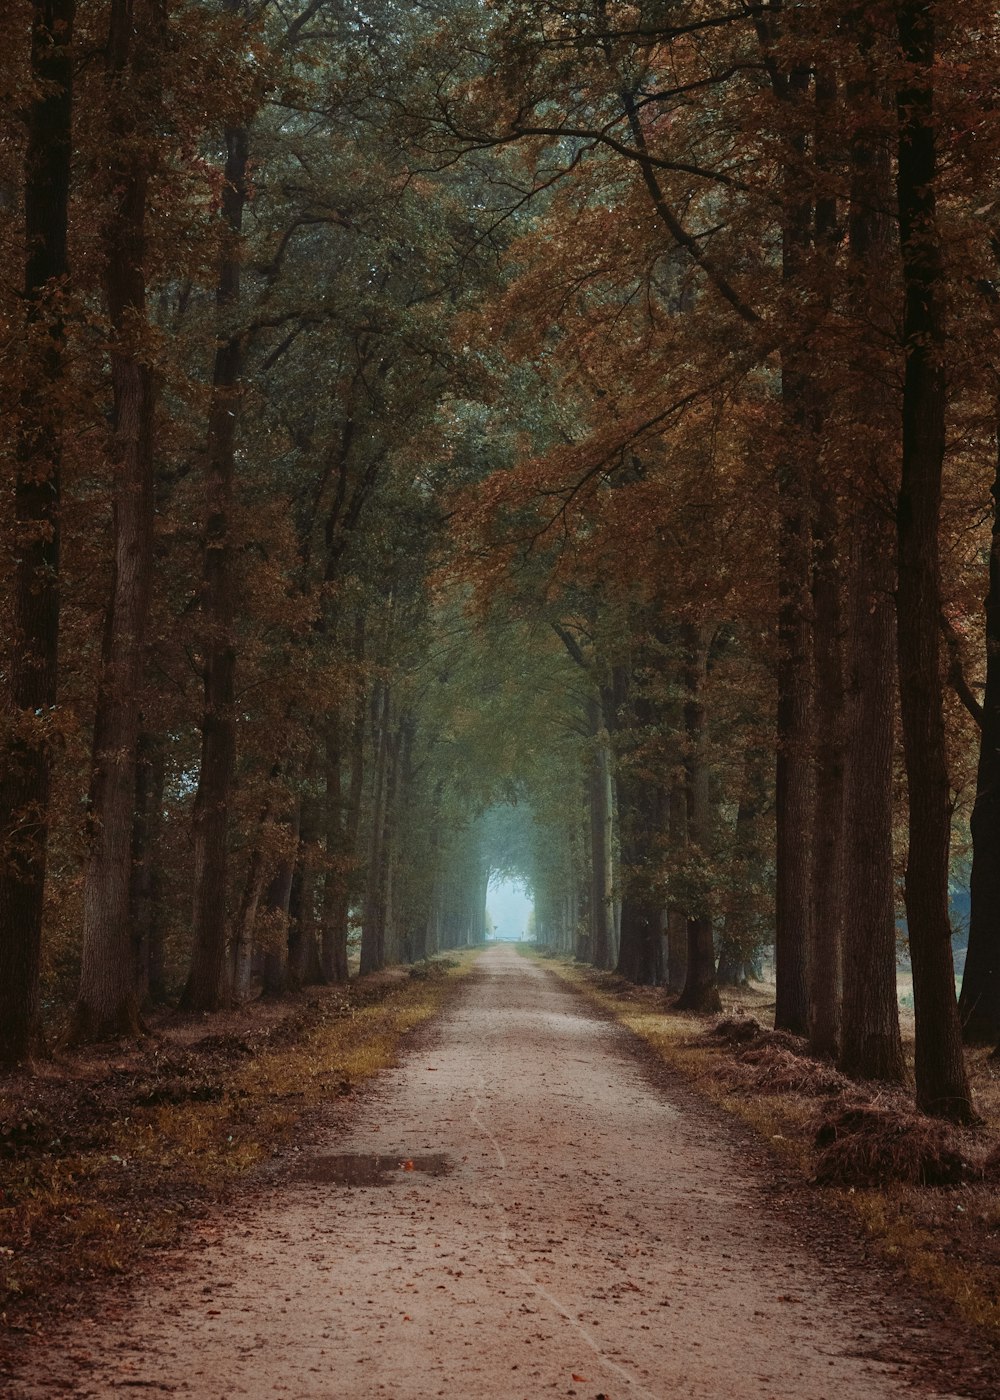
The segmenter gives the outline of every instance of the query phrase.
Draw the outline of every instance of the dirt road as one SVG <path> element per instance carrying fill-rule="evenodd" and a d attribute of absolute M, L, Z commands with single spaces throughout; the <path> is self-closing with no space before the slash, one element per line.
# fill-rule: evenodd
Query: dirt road
<path fill-rule="evenodd" d="M 349 1133 L 302 1153 L 295 1167 L 245 1211 L 222 1222 L 218 1241 L 138 1297 L 112 1333 L 104 1325 L 76 1329 L 14 1393 L 19 1397 L 181 1394 L 215 1400 L 260 1397 L 417 1400 L 535 1400 L 548 1394 L 614 1400 L 884 1400 L 913 1394 L 904 1357 L 917 1345 L 927 1321 L 885 1310 L 882 1284 L 858 1271 L 854 1254 L 802 1239 L 793 1221 L 783 1220 L 740 1135 L 678 1088 L 664 1096 L 628 1049 L 628 1036 L 596 1017 L 555 977 L 507 946 L 489 949 L 450 1010 L 356 1113 Z"/>

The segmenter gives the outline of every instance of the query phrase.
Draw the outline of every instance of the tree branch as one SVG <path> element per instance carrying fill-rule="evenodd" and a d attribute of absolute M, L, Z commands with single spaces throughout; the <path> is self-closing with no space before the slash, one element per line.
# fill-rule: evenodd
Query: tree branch
<path fill-rule="evenodd" d="M 984 707 L 976 697 L 965 675 L 961 653 L 961 640 L 959 634 L 943 612 L 940 616 L 940 624 L 948 654 L 948 681 L 966 709 L 978 726 L 981 730 L 984 722 Z"/>

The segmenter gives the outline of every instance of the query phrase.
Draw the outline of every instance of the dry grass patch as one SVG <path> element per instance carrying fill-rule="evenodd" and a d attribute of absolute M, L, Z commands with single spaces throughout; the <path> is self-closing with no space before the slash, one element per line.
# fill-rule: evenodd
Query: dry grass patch
<path fill-rule="evenodd" d="M 192 1037 L 192 1027 L 212 1025 L 199 1017 L 176 1019 L 177 1029 L 143 1045 L 71 1057 L 42 1067 L 40 1074 L 0 1079 L 0 1321 L 14 1331 L 40 1330 L 45 1306 L 83 1294 L 97 1277 L 134 1268 L 145 1251 L 178 1242 L 186 1221 L 203 1216 L 252 1170 L 294 1136 L 305 1118 L 333 1100 L 347 1100 L 365 1081 L 395 1063 L 406 1036 L 436 1013 L 475 960 L 475 953 L 461 953 L 422 967 L 416 977 L 397 972 L 338 988 L 311 989 L 293 1002 L 282 1020 L 267 1006 L 240 1012 L 238 1029 Z"/>
<path fill-rule="evenodd" d="M 974 1165 L 955 1130 L 940 1121 L 898 1109 L 890 1110 L 869 1103 L 841 1104 L 821 1121 L 814 1140 L 818 1151 L 814 1179 L 818 1184 L 846 1187 L 879 1187 L 900 1183 L 922 1186 L 953 1186 L 982 1177 L 982 1167 Z"/>

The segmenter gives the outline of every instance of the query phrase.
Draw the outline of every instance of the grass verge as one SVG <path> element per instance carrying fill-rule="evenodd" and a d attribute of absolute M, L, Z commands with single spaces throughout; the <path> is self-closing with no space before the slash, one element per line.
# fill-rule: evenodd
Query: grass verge
<path fill-rule="evenodd" d="M 189 1226 L 222 1201 L 334 1100 L 345 1104 L 366 1081 L 395 1063 L 408 1035 L 439 1012 L 477 956 L 470 952 L 335 988 L 309 989 L 280 1020 L 263 1008 L 226 1017 L 227 1031 L 191 1039 L 191 1031 L 211 1031 L 213 1021 L 190 1018 L 144 1044 L 70 1057 L 41 1067 L 37 1074 L 0 1079 L 0 1317 L 10 1349 L 16 1334 L 42 1331 L 53 1308 L 63 1309 L 86 1295 L 98 1279 L 136 1269 L 147 1251 L 181 1243 Z"/>
<path fill-rule="evenodd" d="M 751 1126 L 822 1198 L 831 1195 L 855 1216 L 885 1256 L 904 1267 L 917 1284 L 947 1302 L 967 1324 L 983 1331 L 994 1345 L 1000 1342 L 1000 1189 L 995 1181 L 971 1180 L 945 1187 L 889 1182 L 861 1187 L 818 1186 L 814 1182 L 817 1164 L 816 1133 L 839 1103 L 864 1104 L 903 1119 L 913 1116 L 907 1091 L 878 1084 L 844 1086 L 835 1073 L 785 1049 L 768 1056 L 767 1072 L 736 1044 L 715 1041 L 706 1034 L 717 1019 L 675 1012 L 663 991 L 635 987 L 622 979 L 558 957 L 534 954 L 597 1007 L 643 1039 L 663 1062 L 680 1073 L 698 1093 Z M 1000 1079 L 996 1063 L 983 1051 L 969 1055 L 970 1074 L 983 1124 L 975 1129 L 953 1131 L 950 1140 L 971 1163 L 989 1161 L 1000 1143 Z M 764 1024 L 774 1022 L 766 991 L 743 989 L 724 996 L 725 1012 L 739 1016 L 751 1014 Z M 797 1076 L 790 1072 L 796 1063 L 805 1070 Z"/>

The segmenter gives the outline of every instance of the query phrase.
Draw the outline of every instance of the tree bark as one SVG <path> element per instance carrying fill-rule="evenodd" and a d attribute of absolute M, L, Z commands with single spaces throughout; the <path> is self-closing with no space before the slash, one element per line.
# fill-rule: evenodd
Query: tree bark
<path fill-rule="evenodd" d="M 240 333 L 223 324 L 215 360 L 206 459 L 206 518 L 202 562 L 202 615 L 203 695 L 201 763 L 193 817 L 194 872 L 192 961 L 181 1004 L 188 1010 L 214 1010 L 225 1006 L 229 994 L 226 965 L 229 810 L 236 762 L 235 678 L 236 672 L 234 569 L 232 523 L 235 487 L 235 444 L 244 344 Z M 240 301 L 240 249 L 243 214 L 246 202 L 249 144 L 247 128 L 236 127 L 225 130 L 227 156 L 222 203 L 224 235 L 216 302 L 220 323 L 232 316 Z"/>
<path fill-rule="evenodd" d="M 129 916 L 142 665 L 152 581 L 154 498 L 153 446 L 155 386 L 141 334 L 146 320 L 145 228 L 150 152 L 138 147 L 135 73 L 144 62 L 143 49 L 156 41 L 146 25 L 136 31 L 132 0 L 112 0 L 108 47 L 107 101 L 112 148 L 110 174 L 114 205 L 105 232 L 107 296 L 112 333 L 111 362 L 113 409 L 110 455 L 114 484 L 114 565 L 95 720 L 90 814 L 90 850 L 84 884 L 81 977 L 71 1036 L 77 1043 L 140 1032 Z"/>
<path fill-rule="evenodd" d="M 163 799 L 165 783 L 165 756 L 161 736 L 142 731 L 137 748 L 135 814 L 132 838 L 132 866 L 129 899 L 136 995 L 140 1009 L 146 1002 L 156 1005 L 166 1001 L 159 842 L 163 821 Z"/>
<path fill-rule="evenodd" d="M 756 873 L 764 862 L 758 840 L 758 824 L 766 803 L 767 771 L 771 760 L 767 751 L 752 747 L 745 750 L 742 782 L 731 846 L 736 887 L 728 896 L 718 958 L 717 981 L 720 986 L 744 985 L 752 974 L 763 938 L 754 924 L 749 892 L 756 882 Z"/>
<path fill-rule="evenodd" d="M 308 791 L 302 796 L 298 846 L 289 907 L 288 973 L 290 986 L 296 989 L 322 981 L 322 976 L 317 935 L 316 900 L 317 889 L 316 852 L 321 836 L 320 823 L 322 803 Z"/>
<path fill-rule="evenodd" d="M 661 822 L 659 796 L 642 774 L 625 773 L 619 783 L 622 882 L 624 886 L 622 898 L 621 933 L 616 969 L 617 974 L 638 985 L 658 986 L 664 981 L 662 954 L 662 905 L 651 884 L 651 875 L 657 855 L 656 844 Z"/>
<path fill-rule="evenodd" d="M 262 995 L 270 999 L 281 998 L 288 988 L 289 912 L 300 825 L 300 804 L 296 802 L 291 813 L 286 813 L 281 823 L 282 834 L 281 849 L 260 907 L 266 923 L 266 940 L 261 961 Z"/>
<path fill-rule="evenodd" d="M 705 627 L 689 623 L 683 626 L 685 702 L 684 706 L 687 825 L 688 842 L 697 852 L 709 855 L 711 846 L 711 806 L 708 770 L 704 754 L 706 719 L 702 691 L 706 675 L 709 643 Z M 707 1013 L 721 1010 L 721 1003 L 717 988 L 712 919 L 706 912 L 688 909 L 687 926 L 687 961 L 684 987 L 676 1004 L 678 1009 Z"/>
<path fill-rule="evenodd" d="M 612 856 L 610 851 L 611 813 L 609 808 L 608 757 L 608 740 L 600 699 L 594 698 L 589 702 L 592 751 L 590 757 L 589 780 L 590 854 L 590 919 L 591 959 L 595 967 L 604 970 L 611 967 L 611 889 L 607 880 Z"/>
<path fill-rule="evenodd" d="M 944 273 L 936 208 L 937 176 L 933 67 L 936 56 L 932 0 L 902 0 L 898 7 L 900 41 L 908 72 L 898 92 L 899 146 L 897 170 L 901 253 L 905 294 L 902 471 L 897 513 L 899 560 L 897 631 L 902 727 L 909 796 L 909 838 L 905 891 L 916 1022 L 916 1098 L 922 1111 L 957 1121 L 970 1121 L 974 1115 L 964 1058 L 956 999 L 948 904 L 951 803 L 946 747 L 940 651 L 941 594 L 938 544 L 946 417 Z"/>
<path fill-rule="evenodd" d="M 989 565 L 989 583 L 985 606 L 986 675 L 981 726 L 976 796 L 971 819 L 972 856 L 969 940 L 959 1003 L 965 1041 L 972 1044 L 996 1044 L 1000 1039 L 1000 407 L 998 403 L 995 477 L 992 489 L 993 519 Z"/>
<path fill-rule="evenodd" d="M 872 345 L 871 328 L 889 322 L 882 306 L 894 262 L 890 155 L 887 140 L 880 127 L 881 81 L 874 75 L 870 53 L 875 36 L 859 21 L 856 38 L 861 76 L 848 90 L 849 107 L 860 114 L 852 132 L 850 151 L 849 267 L 852 318 L 858 327 L 858 349 L 853 360 L 848 412 L 858 439 L 851 452 L 853 512 L 845 517 L 845 708 L 844 983 L 839 1068 L 852 1077 L 902 1082 L 906 1075 L 898 1018 L 893 844 L 894 658 L 895 543 L 890 498 L 897 472 L 893 406 L 887 384 L 890 372 L 883 345 Z M 867 359 L 861 346 L 873 346 Z"/>
<path fill-rule="evenodd" d="M 259 816 L 256 836 L 248 863 L 232 941 L 230 978 L 228 998 L 239 1005 L 249 1000 L 253 979 L 256 922 L 268 875 L 268 852 L 273 824 L 271 807 L 269 801 Z"/>
<path fill-rule="evenodd" d="M 39 985 L 54 724 L 57 704 L 60 559 L 60 480 L 63 446 L 61 383 L 64 371 L 64 326 L 60 303 L 61 285 L 68 273 L 67 232 L 71 157 L 74 0 L 32 0 L 30 65 L 33 94 L 27 114 L 24 295 L 28 348 L 19 403 L 14 478 L 14 551 L 11 637 L 0 774 L 0 1066 L 11 1067 L 27 1060 L 40 1044 Z"/>
<path fill-rule="evenodd" d="M 348 981 L 348 931 L 351 894 L 356 885 L 355 873 L 348 868 L 356 860 L 365 770 L 365 719 L 367 696 L 362 673 L 365 644 L 365 615 L 359 611 L 355 621 L 353 655 L 355 667 L 354 706 L 348 751 L 350 762 L 349 792 L 345 805 L 342 791 L 343 737 L 341 716 L 335 712 L 329 716 L 325 741 L 325 841 L 328 866 L 324 881 L 321 921 L 321 967 L 326 980 L 339 983 Z"/>
<path fill-rule="evenodd" d="M 380 681 L 376 686 L 373 709 L 375 765 L 365 893 L 363 909 L 360 960 L 361 975 L 384 969 L 386 959 L 384 859 L 387 807 L 389 792 L 391 758 L 390 751 L 391 695 L 387 681 Z"/>
<path fill-rule="evenodd" d="M 342 789 L 342 748 L 340 715 L 334 712 L 328 717 L 324 756 L 325 779 L 324 810 L 326 839 L 325 843 L 327 867 L 324 879 L 321 927 L 321 963 L 325 978 L 331 982 L 343 983 L 348 980 L 348 949 L 347 945 L 350 880 L 346 866 L 348 859 Z"/>
<path fill-rule="evenodd" d="M 839 495 L 841 487 L 828 453 L 816 450 L 812 476 L 813 516 L 813 684 L 814 768 L 810 931 L 808 1036 L 812 1054 L 835 1060 L 839 1053 L 843 989 L 844 851 L 845 847 L 844 612 L 842 577 L 846 552 Z M 815 254 L 825 266 L 834 266 L 842 236 L 835 182 L 843 151 L 839 128 L 839 88 L 833 68 L 820 61 L 815 76 L 814 135 L 818 173 L 827 186 L 818 190 L 815 201 Z M 818 446 L 831 433 L 829 399 L 819 376 L 811 378 L 813 434 Z M 822 298 L 824 316 L 830 314 L 833 286 Z"/>
<path fill-rule="evenodd" d="M 784 439 L 779 470 L 777 726 L 776 741 L 776 881 L 775 910 L 776 1028 L 804 1035 L 808 1020 L 807 954 L 811 941 L 812 890 L 813 725 L 811 589 L 812 571 L 810 384 L 800 349 L 788 345 L 783 349 L 781 389 Z M 811 246 L 813 209 L 811 196 L 804 191 L 805 135 L 797 135 L 788 141 L 783 218 L 783 283 L 793 297 L 800 296 Z M 796 102 L 803 100 L 809 85 L 808 71 L 796 69 L 784 86 L 792 120 L 797 116 Z"/>
<path fill-rule="evenodd" d="M 836 1060 L 840 1044 L 840 1016 L 843 991 L 843 907 L 844 889 L 845 793 L 843 636 L 840 573 L 845 543 L 841 535 L 835 488 L 820 468 L 816 475 L 816 552 L 813 593 L 815 651 L 814 655 L 816 744 L 811 889 L 811 944 L 809 960 L 809 1044 L 813 1054 Z"/>
<path fill-rule="evenodd" d="M 686 978 L 687 954 L 687 929 L 685 912 L 680 903 L 671 896 L 668 881 L 668 900 L 666 913 L 667 969 L 667 986 L 669 991 L 678 994 L 682 992 Z M 687 799 L 683 777 L 675 777 L 671 782 L 669 797 L 669 815 L 668 824 L 670 849 L 674 858 L 680 858 L 687 844 Z"/>
<path fill-rule="evenodd" d="M 662 909 L 646 895 L 636 893 L 623 897 L 621 942 L 616 972 L 636 985 L 657 986 L 663 983 L 662 950 Z"/>

